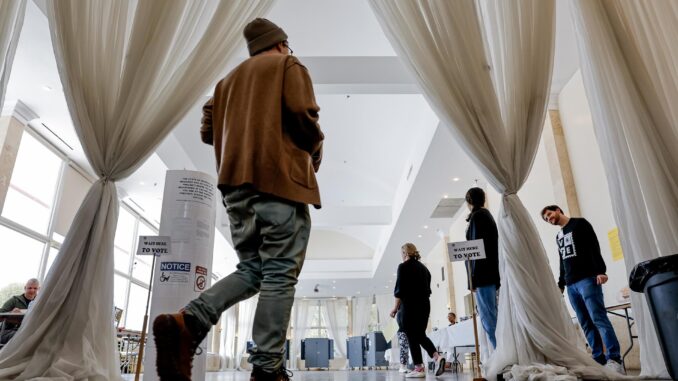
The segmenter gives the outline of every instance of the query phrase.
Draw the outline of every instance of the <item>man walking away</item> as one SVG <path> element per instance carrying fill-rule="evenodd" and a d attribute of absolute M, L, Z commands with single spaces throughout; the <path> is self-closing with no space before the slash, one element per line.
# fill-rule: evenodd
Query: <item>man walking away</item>
<path fill-rule="evenodd" d="M 251 57 L 239 65 L 217 84 L 213 97 L 204 105 L 201 132 L 202 141 L 214 146 L 218 173 L 218 183 L 229 217 L 233 244 L 239 258 L 237 270 L 204 292 L 178 313 L 160 315 L 154 320 L 153 329 L 157 351 L 157 371 L 162 381 L 189 381 L 191 376 L 191 364 L 196 350 L 212 325 L 216 324 L 223 311 L 243 300 L 260 293 L 252 330 L 254 344 L 249 361 L 254 365 L 250 381 L 273 381 L 288 380 L 290 376 L 283 366 L 283 348 L 298 277 L 303 264 L 311 226 L 308 203 L 320 209 L 320 195 L 315 175 L 321 163 L 323 135 L 318 124 L 318 111 L 311 80 L 306 68 L 291 53 L 285 32 L 271 21 L 257 18 L 245 27 L 244 34 Z"/>

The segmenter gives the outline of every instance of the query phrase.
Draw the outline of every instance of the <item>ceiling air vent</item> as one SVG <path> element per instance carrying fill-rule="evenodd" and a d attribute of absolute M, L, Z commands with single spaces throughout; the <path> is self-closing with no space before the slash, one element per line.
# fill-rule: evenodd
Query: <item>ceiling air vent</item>
<path fill-rule="evenodd" d="M 461 207 L 463 207 L 465 202 L 464 198 L 442 198 L 439 203 L 432 213 L 431 218 L 453 218 Z"/>

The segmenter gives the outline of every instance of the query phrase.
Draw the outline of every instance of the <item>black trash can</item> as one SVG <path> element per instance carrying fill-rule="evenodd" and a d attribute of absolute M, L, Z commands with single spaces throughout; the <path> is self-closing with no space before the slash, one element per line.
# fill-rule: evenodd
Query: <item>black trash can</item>
<path fill-rule="evenodd" d="M 673 380 L 678 380 L 678 254 L 658 258 L 640 263 L 636 265 L 630 275 L 629 286 L 633 291 L 645 293 L 647 301 L 666 366 L 670 375 Z"/>

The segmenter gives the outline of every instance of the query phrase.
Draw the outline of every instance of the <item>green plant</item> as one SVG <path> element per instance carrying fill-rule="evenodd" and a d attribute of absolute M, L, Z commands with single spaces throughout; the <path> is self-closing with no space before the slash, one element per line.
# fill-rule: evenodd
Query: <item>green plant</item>
<path fill-rule="evenodd" d="M 24 285 L 21 283 L 10 283 L 1 288 L 0 289 L 0 306 L 13 296 L 22 294 L 24 290 Z"/>

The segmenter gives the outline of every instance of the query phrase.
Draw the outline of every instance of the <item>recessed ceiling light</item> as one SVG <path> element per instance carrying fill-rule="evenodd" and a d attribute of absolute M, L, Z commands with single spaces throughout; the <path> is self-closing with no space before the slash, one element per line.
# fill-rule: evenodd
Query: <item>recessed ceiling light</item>
<path fill-rule="evenodd" d="M 359 294 L 362 292 L 358 291 L 355 293 Z"/>
<path fill-rule="evenodd" d="M 144 184 L 145 186 L 145 182 L 144 181 L 140 181 L 139 184 L 143 186 Z"/>
<path fill-rule="evenodd" d="M 48 91 L 52 91 L 53 89 L 53 88 L 47 85 L 43 85 L 42 88 L 43 90 Z"/>
<path fill-rule="evenodd" d="M 336 283 L 336 280 L 333 280 L 332 283 Z"/>
<path fill-rule="evenodd" d="M 460 178 L 456 177 L 455 176 L 452 180 L 456 182 L 460 180 Z"/>
<path fill-rule="evenodd" d="M 444 196 L 443 194 L 443 198 L 446 199 L 449 197 L 446 193 Z"/>
<path fill-rule="evenodd" d="M 418 238 L 422 238 L 422 235 L 420 234 L 419 233 Z"/>
<path fill-rule="evenodd" d="M 335 285 L 334 287 L 333 285 L 332 289 L 336 289 Z"/>
<path fill-rule="evenodd" d="M 424 225 L 423 227 L 424 229 L 428 229 L 428 225 Z"/>

